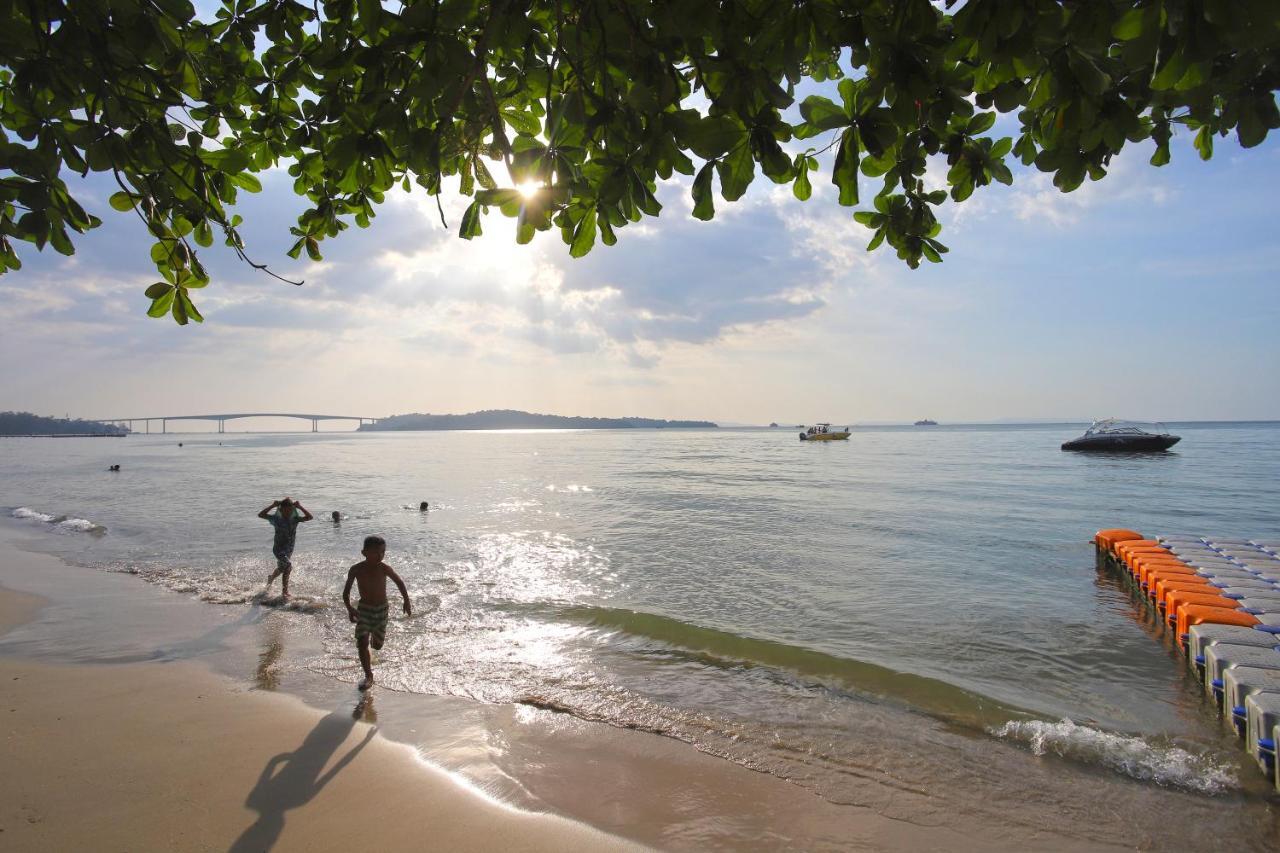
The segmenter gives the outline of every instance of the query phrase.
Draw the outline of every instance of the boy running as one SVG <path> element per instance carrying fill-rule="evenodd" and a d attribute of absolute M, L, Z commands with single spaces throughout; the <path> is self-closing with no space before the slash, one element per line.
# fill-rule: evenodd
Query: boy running
<path fill-rule="evenodd" d="M 359 685 L 359 690 L 367 690 L 374 685 L 374 677 L 371 664 L 370 644 L 375 651 L 383 648 L 388 617 L 386 582 L 388 577 L 397 585 L 402 598 L 404 615 L 411 616 L 411 608 L 408 592 L 402 579 L 383 561 L 386 547 L 385 540 L 378 536 L 367 536 L 361 552 L 366 559 L 350 568 L 343 595 L 350 621 L 356 625 L 355 635 L 360 661 L 366 677 Z M 356 608 L 352 607 L 350 597 L 353 584 L 358 584 L 360 599 Z"/>
<path fill-rule="evenodd" d="M 292 568 L 291 559 L 295 544 L 297 525 L 302 522 L 310 521 L 313 517 L 309 511 L 289 497 L 276 501 L 259 513 L 258 517 L 270 522 L 274 528 L 273 553 L 277 560 L 277 569 L 268 577 L 267 584 L 268 589 L 275 578 L 281 575 L 283 596 L 289 598 L 289 579 Z M 272 509 L 279 509 L 275 514 L 271 514 Z"/>

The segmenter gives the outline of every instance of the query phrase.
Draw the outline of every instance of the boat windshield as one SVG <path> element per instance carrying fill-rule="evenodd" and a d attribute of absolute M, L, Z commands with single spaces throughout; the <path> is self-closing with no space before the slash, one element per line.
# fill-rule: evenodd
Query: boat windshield
<path fill-rule="evenodd" d="M 1167 435 L 1167 430 L 1162 423 L 1147 424 L 1139 424 L 1134 422 L 1115 419 L 1106 419 L 1097 421 L 1085 432 L 1085 436 L 1110 435 Z"/>

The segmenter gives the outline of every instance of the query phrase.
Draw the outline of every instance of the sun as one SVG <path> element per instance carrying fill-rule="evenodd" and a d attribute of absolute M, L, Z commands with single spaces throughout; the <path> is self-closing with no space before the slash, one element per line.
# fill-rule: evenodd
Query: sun
<path fill-rule="evenodd" d="M 536 196 L 541 188 L 541 185 L 535 181 L 529 180 L 519 184 L 515 187 L 524 198 L 530 199 Z"/>

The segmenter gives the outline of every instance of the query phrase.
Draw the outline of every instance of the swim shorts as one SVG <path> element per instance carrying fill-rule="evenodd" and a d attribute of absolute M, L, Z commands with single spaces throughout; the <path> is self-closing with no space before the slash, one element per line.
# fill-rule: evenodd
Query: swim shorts
<path fill-rule="evenodd" d="M 386 602 L 376 605 L 359 602 L 357 606 L 357 619 L 354 636 L 358 640 L 365 636 L 370 637 L 371 645 L 375 648 L 381 648 L 384 642 L 388 619 L 388 606 Z"/>
<path fill-rule="evenodd" d="M 292 570 L 291 557 L 291 553 L 287 553 L 275 552 L 275 556 L 277 560 L 277 573 L 288 573 Z"/>

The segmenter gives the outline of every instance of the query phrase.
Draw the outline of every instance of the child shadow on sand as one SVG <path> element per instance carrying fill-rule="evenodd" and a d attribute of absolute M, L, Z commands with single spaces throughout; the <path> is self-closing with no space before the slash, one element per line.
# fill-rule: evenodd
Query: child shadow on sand
<path fill-rule="evenodd" d="M 278 840 L 285 823 L 285 812 L 308 803 L 367 746 L 377 733 L 376 728 L 371 727 L 363 740 L 347 752 L 326 772 L 321 773 L 329 760 L 347 739 L 358 718 L 366 715 L 362 712 L 356 715 L 334 711 L 320 720 L 296 750 L 273 756 L 265 766 L 255 786 L 246 799 L 246 806 L 260 814 L 256 822 L 246 829 L 230 848 L 231 853 L 246 853 L 270 850 Z"/>

